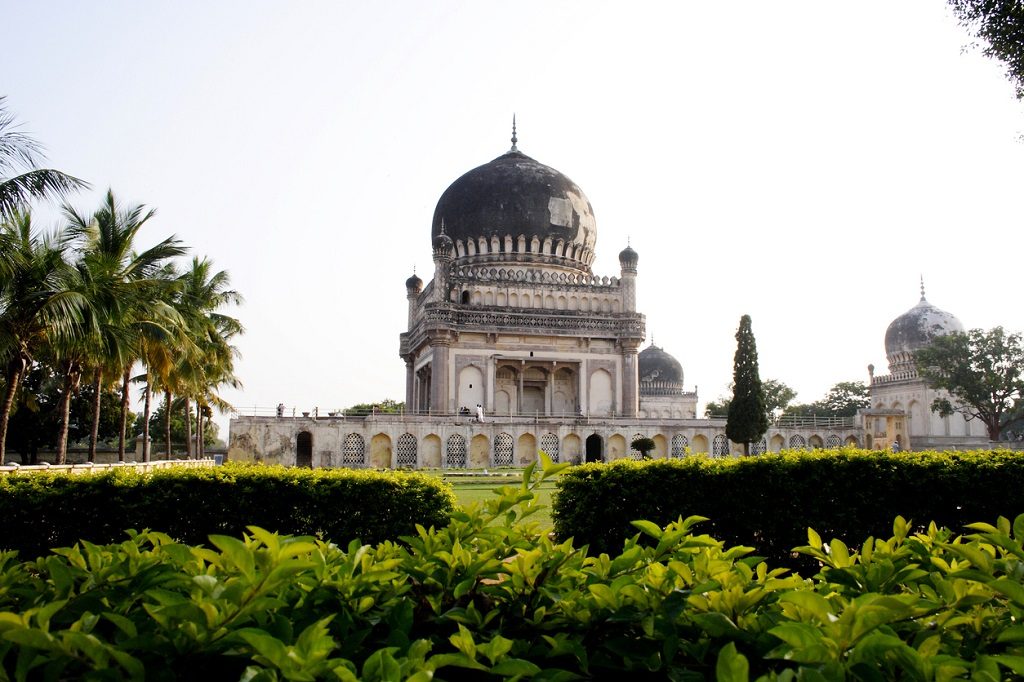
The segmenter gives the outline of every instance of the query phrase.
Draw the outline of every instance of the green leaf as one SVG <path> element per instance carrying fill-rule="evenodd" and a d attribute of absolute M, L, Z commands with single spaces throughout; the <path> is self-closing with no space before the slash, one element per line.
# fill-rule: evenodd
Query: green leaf
<path fill-rule="evenodd" d="M 646 534 L 656 539 L 660 539 L 663 534 L 662 528 L 653 522 L 645 520 L 634 520 L 629 523 Z"/>
<path fill-rule="evenodd" d="M 749 682 L 749 663 L 745 656 L 737 651 L 734 642 L 729 642 L 720 650 L 716 665 L 716 682 Z"/>
<path fill-rule="evenodd" d="M 541 672 L 541 668 L 529 661 L 523 659 L 513 658 L 506 658 L 490 668 L 490 673 L 507 677 L 524 676 L 530 677 L 536 675 Z"/>
<path fill-rule="evenodd" d="M 989 582 L 988 586 L 992 589 L 1009 598 L 1017 605 L 1024 607 L 1024 589 L 1019 582 L 1005 578 L 1001 578 Z"/>
<path fill-rule="evenodd" d="M 810 613 L 821 623 L 830 623 L 830 618 L 831 608 L 828 602 L 824 597 L 817 593 L 808 591 L 793 591 L 784 593 L 779 596 L 779 602 L 784 602 L 791 603 Z"/>
<path fill-rule="evenodd" d="M 1024 676 L 1024 656 L 1000 655 L 995 655 L 990 657 L 992 659 L 1016 673 Z"/>

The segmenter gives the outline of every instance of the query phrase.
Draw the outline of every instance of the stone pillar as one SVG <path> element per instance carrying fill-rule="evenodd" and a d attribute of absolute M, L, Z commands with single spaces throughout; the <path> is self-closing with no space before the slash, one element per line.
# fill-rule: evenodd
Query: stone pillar
<path fill-rule="evenodd" d="M 415 411 L 416 407 L 415 398 L 415 377 L 413 363 L 413 356 L 411 355 L 406 358 L 406 394 L 405 403 L 407 412 Z"/>
<path fill-rule="evenodd" d="M 522 414 L 522 407 L 523 409 L 522 401 L 524 385 L 525 362 L 521 360 L 521 365 L 519 375 L 519 381 L 517 395 L 516 415 Z"/>
<path fill-rule="evenodd" d="M 493 413 L 495 408 L 496 378 L 496 363 L 493 355 L 487 357 L 486 366 L 485 389 L 485 409 L 489 414 Z"/>
<path fill-rule="evenodd" d="M 623 403 L 621 413 L 624 417 L 636 417 L 638 413 L 639 401 L 638 354 L 639 340 L 622 340 L 623 359 L 622 388 Z"/>
<path fill-rule="evenodd" d="M 431 384 L 431 410 L 437 413 L 447 413 L 451 411 L 449 404 L 449 357 L 451 341 L 448 337 L 437 337 L 431 339 L 430 344 L 433 354 Z"/>

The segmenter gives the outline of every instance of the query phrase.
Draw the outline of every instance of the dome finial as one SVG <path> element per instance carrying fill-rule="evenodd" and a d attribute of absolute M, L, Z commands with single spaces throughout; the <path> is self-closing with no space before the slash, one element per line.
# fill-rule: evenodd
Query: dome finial
<path fill-rule="evenodd" d="M 440 233 L 441 235 L 445 234 L 445 224 L 444 217 L 442 217 L 441 220 Z"/>
<path fill-rule="evenodd" d="M 923 274 L 921 274 L 920 277 L 920 282 L 921 300 L 924 301 L 925 299 L 925 288 L 923 278 Z"/>
<path fill-rule="evenodd" d="M 517 141 L 518 141 L 516 129 L 516 116 L 514 112 L 513 116 L 512 129 L 512 136 L 511 138 L 512 146 L 510 151 L 518 151 L 517 146 Z"/>

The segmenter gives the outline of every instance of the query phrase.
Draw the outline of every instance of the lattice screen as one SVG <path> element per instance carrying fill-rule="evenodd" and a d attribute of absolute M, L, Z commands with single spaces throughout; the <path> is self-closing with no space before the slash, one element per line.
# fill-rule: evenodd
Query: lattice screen
<path fill-rule="evenodd" d="M 556 434 L 548 433 L 541 437 L 540 448 L 542 450 L 550 457 L 553 462 L 559 462 L 559 440 Z"/>
<path fill-rule="evenodd" d="M 466 440 L 461 434 L 454 434 L 448 438 L 446 452 L 446 464 L 447 468 L 466 468 L 467 453 Z"/>
<path fill-rule="evenodd" d="M 686 449 L 689 445 L 688 438 L 682 434 L 677 434 L 672 438 L 671 445 L 671 458 L 681 458 L 686 456 Z"/>
<path fill-rule="evenodd" d="M 351 433 L 345 437 L 343 444 L 343 458 L 342 462 L 343 466 L 365 466 L 365 444 L 361 434 Z"/>
<path fill-rule="evenodd" d="M 416 467 L 417 463 L 417 440 L 411 433 L 405 433 L 398 438 L 397 443 L 397 465 L 400 467 Z"/>

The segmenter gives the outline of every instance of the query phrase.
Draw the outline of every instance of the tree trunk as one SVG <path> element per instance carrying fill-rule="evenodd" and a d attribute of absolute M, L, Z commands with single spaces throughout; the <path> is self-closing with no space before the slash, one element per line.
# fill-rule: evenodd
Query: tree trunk
<path fill-rule="evenodd" d="M 142 442 L 143 452 L 143 462 L 149 462 L 151 458 L 150 453 L 149 425 L 151 405 L 151 385 L 147 377 L 145 387 L 144 400 L 143 443 Z"/>
<path fill-rule="evenodd" d="M 196 426 L 196 439 L 195 448 L 196 458 L 198 459 L 202 458 L 203 444 L 203 423 L 202 408 L 201 404 L 197 400 L 196 407 L 197 424 Z"/>
<path fill-rule="evenodd" d="M 750 444 L 749 442 L 745 442 L 743 443 L 744 451 L 744 456 L 749 456 L 750 452 Z"/>
<path fill-rule="evenodd" d="M 171 416 L 172 394 L 170 390 L 166 390 L 165 393 L 165 427 L 166 455 L 169 461 L 172 457 L 171 423 L 172 421 Z"/>
<path fill-rule="evenodd" d="M 61 421 L 61 425 L 56 450 L 56 464 L 63 465 L 66 461 L 67 445 L 70 416 L 70 404 L 73 393 L 77 390 L 80 380 L 81 372 L 77 363 L 72 362 L 67 364 L 64 375 L 63 387 L 58 408 Z"/>
<path fill-rule="evenodd" d="M 127 425 L 130 400 L 129 384 L 130 382 L 131 368 L 130 366 L 124 370 L 122 378 L 122 387 L 119 442 L 118 447 L 118 462 L 125 462 L 126 440 Z"/>
<path fill-rule="evenodd" d="M 0 464 L 5 463 L 6 439 L 10 414 L 19 383 L 26 366 L 24 356 L 20 355 L 8 363 L 6 375 L 6 391 L 0 411 Z"/>
<path fill-rule="evenodd" d="M 184 400 L 186 447 L 186 451 L 187 459 L 193 459 L 192 441 L 191 418 L 191 406 L 189 398 L 186 396 Z"/>
<path fill-rule="evenodd" d="M 92 420 L 89 443 L 88 462 L 95 462 L 102 402 L 101 398 L 102 370 L 98 368 L 95 371 L 92 385 L 94 390 L 92 409 Z"/>
<path fill-rule="evenodd" d="M 999 441 L 1002 428 L 999 422 L 999 418 L 997 417 L 994 424 L 990 423 L 986 423 L 986 427 L 989 440 L 995 442 Z"/>

